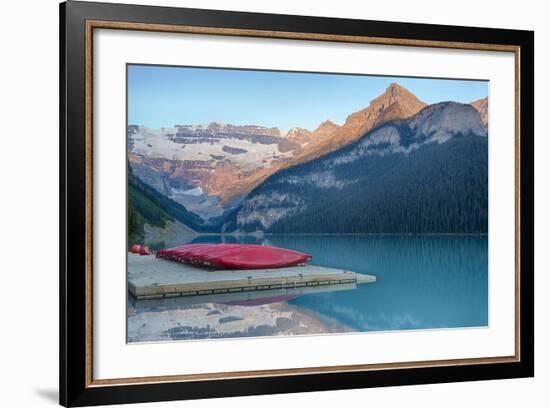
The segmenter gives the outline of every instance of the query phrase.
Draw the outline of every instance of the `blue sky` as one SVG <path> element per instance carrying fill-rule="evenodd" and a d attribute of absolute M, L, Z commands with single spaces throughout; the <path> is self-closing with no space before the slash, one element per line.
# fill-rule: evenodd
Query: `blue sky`
<path fill-rule="evenodd" d="M 128 123 L 147 126 L 152 128 L 169 127 L 179 124 L 203 124 L 215 121 L 240 125 L 251 124 L 280 128 L 285 131 L 293 127 L 301 127 L 313 130 L 327 118 L 342 125 L 348 115 L 367 106 L 370 101 L 382 93 L 393 82 L 400 84 L 428 104 L 444 101 L 453 101 L 467 103 L 488 96 L 488 81 L 474 81 L 355 75 L 300 73 L 246 70 L 128 65 Z"/>

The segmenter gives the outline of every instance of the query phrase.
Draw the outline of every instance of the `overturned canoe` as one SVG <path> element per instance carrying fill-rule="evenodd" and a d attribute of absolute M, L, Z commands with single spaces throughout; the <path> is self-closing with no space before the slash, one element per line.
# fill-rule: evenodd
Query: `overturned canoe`
<path fill-rule="evenodd" d="M 139 244 L 135 244 L 131 246 L 130 251 L 131 253 L 143 255 L 150 255 L 150 251 L 149 247 L 140 245 Z"/>
<path fill-rule="evenodd" d="M 232 244 L 189 244 L 172 248 L 162 249 L 156 252 L 157 258 L 163 258 L 187 264 L 212 268 L 225 269 L 252 269 L 281 268 L 303 264 L 311 260 L 311 255 L 292 250 L 272 246 L 256 245 Z"/>

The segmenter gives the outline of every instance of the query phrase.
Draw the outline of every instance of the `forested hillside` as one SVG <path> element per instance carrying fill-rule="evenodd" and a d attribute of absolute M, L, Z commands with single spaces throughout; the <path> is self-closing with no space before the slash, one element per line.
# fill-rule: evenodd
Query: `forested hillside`
<path fill-rule="evenodd" d="M 453 103 L 430 105 L 408 120 L 389 122 L 374 129 L 353 144 L 315 160 L 279 172 L 251 192 L 242 204 L 228 219 L 223 227 L 224 231 L 287 233 L 486 233 L 488 200 L 487 179 L 488 152 L 485 129 L 478 112 L 470 106 Z"/>
<path fill-rule="evenodd" d="M 144 224 L 146 223 L 152 226 L 165 227 L 167 222 L 177 220 L 193 230 L 199 232 L 209 232 L 209 228 L 204 226 L 204 221 L 198 216 L 188 211 L 181 205 L 167 197 L 160 194 L 156 190 L 144 183 L 134 176 L 128 165 L 128 238 L 129 242 L 139 242 L 143 239 L 144 233 Z"/>

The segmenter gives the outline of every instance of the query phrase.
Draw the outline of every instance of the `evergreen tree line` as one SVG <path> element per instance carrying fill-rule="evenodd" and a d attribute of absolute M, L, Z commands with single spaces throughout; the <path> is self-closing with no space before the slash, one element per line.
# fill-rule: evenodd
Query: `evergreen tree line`
<path fill-rule="evenodd" d="M 336 178 L 348 182 L 343 188 L 320 188 L 311 183 L 292 184 L 284 181 L 287 177 L 306 178 L 308 174 L 326 171 L 325 160 L 315 160 L 283 171 L 273 176 L 248 196 L 273 191 L 290 196 L 298 197 L 305 202 L 305 209 L 282 219 L 269 227 L 265 232 L 282 233 L 486 233 L 488 224 L 488 159 L 487 138 L 473 135 L 455 135 L 450 141 L 423 146 L 407 155 L 397 153 L 381 156 L 374 154 L 332 169 Z M 246 231 L 263 230 L 262 226 L 257 223 L 244 226 Z M 235 213 L 226 225 L 230 228 L 237 226 Z M 336 152 L 326 157 L 335 157 Z"/>

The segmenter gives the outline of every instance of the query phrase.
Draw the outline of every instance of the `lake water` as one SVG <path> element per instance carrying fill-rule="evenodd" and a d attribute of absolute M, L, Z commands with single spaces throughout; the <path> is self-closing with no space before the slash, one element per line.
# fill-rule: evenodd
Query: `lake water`
<path fill-rule="evenodd" d="M 200 297 L 139 301 L 129 298 L 128 341 L 154 341 L 259 336 L 319 334 L 345 332 L 469 327 L 488 326 L 488 268 L 487 235 L 274 235 L 261 237 L 249 236 L 197 236 L 191 243 L 237 242 L 273 245 L 313 254 L 311 264 L 348 270 L 377 276 L 377 283 L 357 285 L 341 285 L 306 291 L 287 290 L 249 293 L 241 295 Z"/>

